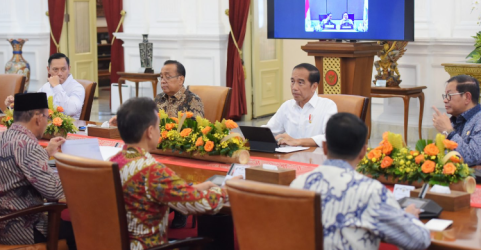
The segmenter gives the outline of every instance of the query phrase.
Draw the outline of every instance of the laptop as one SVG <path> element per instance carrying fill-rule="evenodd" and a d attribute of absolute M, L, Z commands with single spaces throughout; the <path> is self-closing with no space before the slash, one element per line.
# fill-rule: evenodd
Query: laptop
<path fill-rule="evenodd" d="M 255 151 L 273 153 L 278 146 L 277 142 L 273 134 L 270 129 L 271 128 L 263 127 L 241 126 L 239 126 L 245 138 L 249 140 L 250 148 L 251 151 Z"/>

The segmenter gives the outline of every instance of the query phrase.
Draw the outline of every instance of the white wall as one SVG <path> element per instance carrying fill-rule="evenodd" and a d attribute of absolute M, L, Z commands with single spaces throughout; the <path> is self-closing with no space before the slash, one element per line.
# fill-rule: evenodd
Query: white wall
<path fill-rule="evenodd" d="M 29 92 L 36 92 L 47 79 L 47 61 L 49 54 L 49 46 L 50 30 L 48 18 L 45 14 L 48 8 L 47 0 L 18 0 L 14 1 L 10 0 L 0 0 L 0 73 L 5 73 L 4 69 L 6 62 L 12 58 L 13 52 L 11 45 L 6 40 L 11 38 L 16 39 L 21 38 L 29 40 L 23 45 L 23 57 L 30 64 L 31 70 L 31 74 Z"/>
<path fill-rule="evenodd" d="M 475 35 L 481 28 L 477 23 L 481 10 L 471 13 L 471 0 L 415 0 L 415 42 L 411 42 L 407 47 L 407 52 L 398 62 L 402 80 L 401 86 L 428 86 L 425 92 L 425 100 L 423 126 L 423 137 L 433 138 L 434 134 L 431 117 L 432 117 L 432 105 L 445 112 L 441 96 L 444 91 L 444 82 L 449 79 L 449 75 L 440 64 L 450 62 L 463 61 L 473 48 L 474 40 L 470 37 Z M 380 138 L 383 131 L 389 130 L 396 133 L 403 133 L 403 104 L 400 98 L 383 99 L 372 98 L 372 117 L 373 129 L 371 138 Z M 293 66 L 302 62 L 314 63 L 313 57 L 309 57 L 299 47 L 309 42 L 302 40 L 284 40 L 284 99 L 290 99 L 290 91 L 288 83 Z M 417 130 L 418 126 L 419 104 L 417 100 L 411 99 L 409 114 L 409 129 L 408 133 L 410 144 L 418 140 Z"/>
<path fill-rule="evenodd" d="M 169 59 L 178 60 L 186 67 L 186 85 L 205 85 L 226 86 L 225 80 L 228 34 L 230 29 L 228 19 L 224 12 L 228 7 L 228 1 L 222 0 L 204 0 L 200 1 L 178 0 L 124 0 L 124 9 L 127 13 L 124 23 L 124 32 L 116 35 L 124 41 L 125 70 L 129 72 L 135 72 L 140 68 L 139 43 L 143 41 L 141 34 L 149 34 L 149 42 L 153 42 L 153 68 L 155 72 L 159 72 L 164 62 Z M 141 85 L 141 89 L 138 95 L 152 97 L 152 86 L 146 83 Z M 159 84 L 157 92 L 162 92 Z"/>

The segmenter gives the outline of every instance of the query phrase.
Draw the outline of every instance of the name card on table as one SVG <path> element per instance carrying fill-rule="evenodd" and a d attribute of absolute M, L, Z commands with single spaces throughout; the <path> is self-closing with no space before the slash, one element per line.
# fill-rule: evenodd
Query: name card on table
<path fill-rule="evenodd" d="M 395 197 L 396 200 L 399 200 L 405 197 L 410 197 L 410 191 L 415 189 L 415 187 L 413 186 L 397 184 L 394 185 L 393 193 Z"/>

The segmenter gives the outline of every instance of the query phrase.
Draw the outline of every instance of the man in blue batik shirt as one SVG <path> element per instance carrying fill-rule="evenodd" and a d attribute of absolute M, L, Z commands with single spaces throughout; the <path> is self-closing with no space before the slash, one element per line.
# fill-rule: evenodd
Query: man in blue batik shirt
<path fill-rule="evenodd" d="M 332 116 L 329 120 L 326 127 L 326 139 L 323 143 L 323 149 L 328 158 L 323 164 L 311 172 L 299 176 L 291 183 L 291 187 L 315 191 L 321 194 L 321 200 L 322 222 L 324 238 L 324 249 L 378 249 L 381 240 L 398 246 L 404 249 L 426 249 L 430 244 L 430 233 L 418 219 L 419 211 L 413 204 L 402 210 L 391 192 L 378 181 L 367 177 L 357 172 L 355 168 L 366 152 L 367 127 L 358 117 L 347 113 L 339 113 Z"/>
<path fill-rule="evenodd" d="M 449 139 L 459 144 L 456 150 L 460 153 L 466 163 L 470 166 L 481 165 L 481 106 L 478 104 L 480 91 L 479 90 L 479 81 L 472 77 L 465 75 L 459 75 L 448 80 L 445 90 L 445 94 L 442 95 L 447 113 L 451 115 L 450 119 L 446 113 L 442 114 L 437 108 L 433 107 L 435 111 L 433 115 L 433 124 L 437 131 L 445 135 L 447 139 Z"/>

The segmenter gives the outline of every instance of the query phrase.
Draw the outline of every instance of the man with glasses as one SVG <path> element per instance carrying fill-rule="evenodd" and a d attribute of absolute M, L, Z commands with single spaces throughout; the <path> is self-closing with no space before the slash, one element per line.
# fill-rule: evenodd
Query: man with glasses
<path fill-rule="evenodd" d="M 83 86 L 74 79 L 70 72 L 69 58 L 65 55 L 61 53 L 55 53 L 49 57 L 47 69 L 50 76 L 47 83 L 46 83 L 37 91 L 46 93 L 48 97 L 53 96 L 54 104 L 63 107 L 65 114 L 71 116 L 75 119 L 79 119 L 82 109 L 85 96 L 85 90 Z M 13 96 L 8 96 L 5 103 L 8 108 L 14 101 Z"/>
<path fill-rule="evenodd" d="M 177 117 L 178 111 L 186 112 L 188 111 L 193 113 L 194 117 L 199 116 L 204 117 L 204 108 L 201 99 L 187 88 L 184 87 L 184 84 L 186 73 L 184 66 L 179 62 L 174 60 L 167 60 L 161 70 L 161 73 L 159 79 L 163 93 L 159 94 L 155 97 L 155 101 L 159 109 L 164 109 L 169 116 Z"/>
<path fill-rule="evenodd" d="M 433 106 L 435 112 L 433 115 L 433 124 L 437 131 L 445 135 L 447 139 L 450 139 L 458 144 L 457 151 L 461 154 L 468 166 L 481 165 L 481 107 L 478 102 L 480 93 L 478 80 L 470 76 L 464 75 L 459 75 L 448 80 L 445 90 L 445 94 L 442 95 L 446 110 L 446 112 L 452 116 L 448 117 L 446 113 L 442 114 L 437 108 Z"/>
<path fill-rule="evenodd" d="M 28 93 L 24 94 L 15 94 L 15 103 L 14 122 L 8 130 L 0 134 L 0 217 L 17 211 L 43 204 L 44 199 L 58 200 L 64 196 L 63 189 L 59 177 L 48 165 L 48 159 L 57 152 L 61 144 L 65 142 L 64 138 L 58 137 L 51 139 L 45 150 L 38 142 L 48 125 L 48 112 L 47 95 L 43 93 Z M 0 223 L 0 244 L 16 245 L 46 242 L 47 238 L 47 218 L 44 213 L 19 217 Z M 75 243 L 70 222 L 61 222 L 60 238 L 66 238 L 70 249 L 75 249 Z"/>

